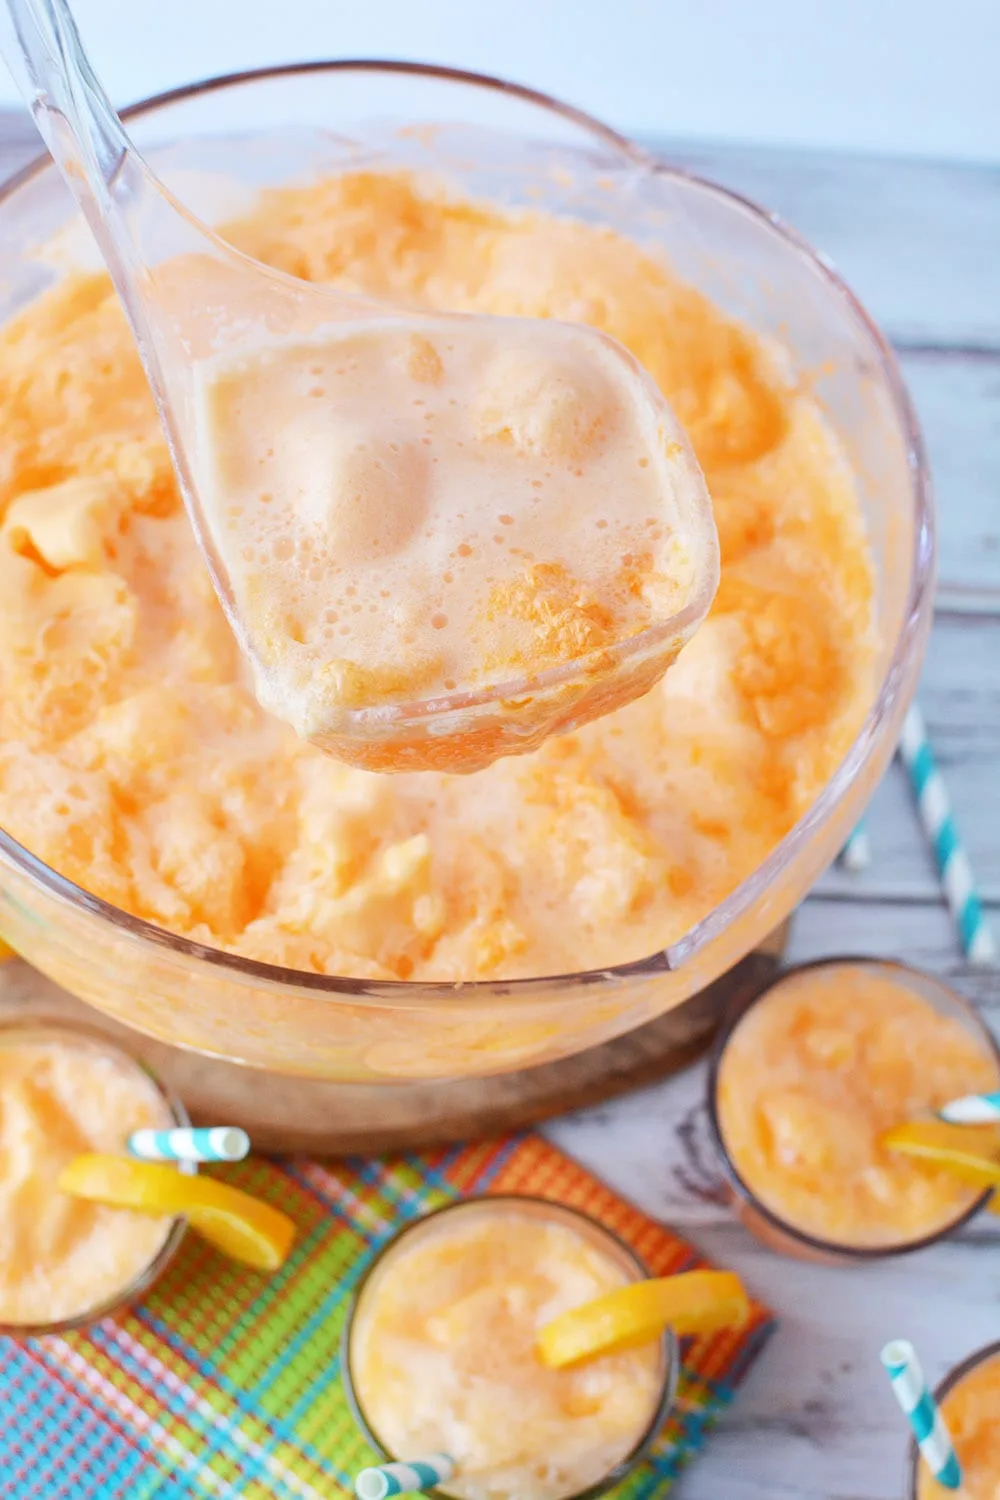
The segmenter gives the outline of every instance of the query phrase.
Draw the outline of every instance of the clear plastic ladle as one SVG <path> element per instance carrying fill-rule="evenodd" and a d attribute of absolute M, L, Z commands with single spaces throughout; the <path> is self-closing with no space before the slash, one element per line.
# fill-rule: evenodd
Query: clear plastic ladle
<path fill-rule="evenodd" d="M 429 316 L 294 278 L 242 255 L 186 210 L 155 176 L 134 147 L 87 59 L 66 0 L 5 0 L 0 46 L 48 147 L 96 238 L 129 319 L 167 438 L 187 511 L 230 625 L 254 673 L 259 698 L 270 708 L 275 701 L 274 678 L 287 663 L 267 659 L 241 605 L 231 543 L 206 509 L 199 441 L 199 370 L 267 344 L 308 344 L 336 332 L 377 322 L 414 330 Z M 300 733 L 345 760 L 376 770 L 425 769 L 474 770 L 503 755 L 532 749 L 552 732 L 565 730 L 611 710 L 648 690 L 664 672 L 708 611 L 718 580 L 717 548 L 706 495 L 699 521 L 704 545 L 682 605 L 635 632 L 558 663 L 498 681 L 460 682 L 432 696 L 412 697 L 405 687 L 389 701 L 352 701 Z M 635 366 L 652 419 L 673 434 L 676 424 L 653 381 Z M 523 320 L 446 315 L 457 323 L 490 325 L 500 342 Z M 608 347 L 631 359 L 601 333 L 580 329 L 606 360 Z"/>

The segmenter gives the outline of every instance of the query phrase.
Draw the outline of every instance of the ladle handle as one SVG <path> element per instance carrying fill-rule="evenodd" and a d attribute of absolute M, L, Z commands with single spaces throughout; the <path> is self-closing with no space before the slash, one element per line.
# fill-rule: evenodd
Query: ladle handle
<path fill-rule="evenodd" d="M 125 165 L 135 158 L 127 135 L 84 50 L 67 0 L 4 0 L 0 8 L 0 50 L 61 173 L 74 196 L 112 269 L 129 275 L 129 239 L 120 222 L 132 188 Z"/>

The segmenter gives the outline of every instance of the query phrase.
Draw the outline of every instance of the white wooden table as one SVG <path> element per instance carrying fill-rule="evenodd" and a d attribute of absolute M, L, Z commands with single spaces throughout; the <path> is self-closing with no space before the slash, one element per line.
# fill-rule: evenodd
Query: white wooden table
<path fill-rule="evenodd" d="M 941 523 L 939 604 L 920 698 L 988 906 L 1000 930 L 1000 170 L 734 148 L 688 146 L 663 153 L 748 194 L 782 214 L 832 257 L 894 341 L 923 420 L 937 481 Z M 879 1346 L 892 1335 L 913 1337 L 933 1378 L 980 1343 L 1000 1337 L 1000 1220 L 980 1221 L 949 1245 L 884 1267 L 843 1272 L 799 1265 L 760 1250 L 720 1205 L 702 1114 L 703 1070 L 551 1126 L 551 1137 L 650 1212 L 684 1228 L 710 1255 L 735 1268 L 780 1313 L 780 1327 L 732 1412 L 678 1487 L 678 1500 L 899 1500 L 905 1437 L 878 1362 Z M 869 822 L 875 862 L 861 877 L 830 871 L 797 917 L 791 958 L 850 952 L 896 955 L 949 977 L 1000 1024 L 1000 975 L 974 975 L 964 966 L 901 772 L 895 766 L 876 796 Z M 36 150 L 29 123 L 0 112 L 0 177 Z"/>

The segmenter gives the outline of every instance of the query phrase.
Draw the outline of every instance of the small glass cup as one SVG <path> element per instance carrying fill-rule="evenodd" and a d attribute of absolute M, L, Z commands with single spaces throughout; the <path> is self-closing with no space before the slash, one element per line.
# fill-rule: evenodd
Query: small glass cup
<path fill-rule="evenodd" d="M 837 1266 L 859 1265 L 921 1250 L 951 1235 L 974 1217 L 992 1196 L 992 1189 L 988 1189 L 946 1223 L 930 1233 L 896 1243 L 874 1246 L 859 1246 L 823 1240 L 800 1229 L 767 1206 L 744 1179 L 727 1146 L 722 1129 L 719 1106 L 719 1086 L 722 1061 L 728 1043 L 746 1014 L 785 982 L 805 972 L 838 968 L 861 969 L 884 975 L 931 1005 L 939 1014 L 957 1021 L 982 1044 L 983 1050 L 995 1060 L 1000 1075 L 1000 1053 L 996 1041 L 969 1002 L 937 978 L 900 962 L 861 956 L 819 960 L 785 969 L 774 981 L 749 998 L 742 998 L 726 1017 L 713 1046 L 708 1077 L 708 1110 L 710 1126 L 731 1202 L 737 1217 L 763 1245 L 797 1259 Z"/>
<path fill-rule="evenodd" d="M 495 1211 L 502 1213 L 505 1207 L 571 1229 L 622 1267 L 631 1282 L 646 1279 L 652 1274 L 629 1245 L 600 1222 L 578 1210 L 537 1197 L 513 1194 L 476 1196 L 444 1206 L 405 1224 L 379 1250 L 357 1285 L 344 1326 L 341 1347 L 341 1373 L 348 1402 L 361 1433 L 383 1461 L 405 1460 L 414 1456 L 394 1454 L 383 1441 L 361 1402 L 352 1373 L 352 1332 L 367 1292 L 403 1247 L 412 1248 L 414 1242 L 437 1227 L 443 1216 L 463 1217 Z M 677 1340 L 670 1329 L 663 1334 L 660 1345 L 661 1389 L 651 1416 L 631 1450 L 595 1484 L 561 1500 L 595 1500 L 623 1481 L 648 1454 L 673 1410 L 680 1360 Z M 435 1500 L 454 1500 L 447 1488 L 426 1491 Z"/>
<path fill-rule="evenodd" d="M 955 1389 L 970 1375 L 982 1366 L 995 1360 L 1000 1360 L 1000 1340 L 977 1350 L 949 1372 L 934 1391 L 935 1400 L 939 1409 Z M 926 1466 L 922 1466 L 920 1455 L 916 1442 L 911 1437 L 906 1462 L 906 1500 L 927 1500 L 928 1492 L 921 1487 L 921 1479 L 927 1480 Z"/>
<path fill-rule="evenodd" d="M 181 1101 L 142 1060 L 94 1026 L 60 1017 L 29 1017 L 17 1014 L 0 1017 L 0 1048 L 15 1041 L 66 1041 L 72 1044 L 89 1044 L 106 1055 L 111 1055 L 126 1067 L 144 1074 L 153 1084 L 169 1109 L 171 1127 L 188 1128 L 190 1120 Z M 28 1324 L 0 1322 L 0 1335 L 18 1341 L 48 1334 L 59 1334 L 85 1327 L 138 1301 L 160 1277 L 174 1257 L 186 1233 L 186 1220 L 179 1215 L 173 1219 L 166 1237 L 151 1260 L 131 1281 L 99 1303 L 71 1316 L 46 1322 Z M 178 1169 L 190 1176 L 198 1172 L 195 1163 L 181 1163 Z"/>

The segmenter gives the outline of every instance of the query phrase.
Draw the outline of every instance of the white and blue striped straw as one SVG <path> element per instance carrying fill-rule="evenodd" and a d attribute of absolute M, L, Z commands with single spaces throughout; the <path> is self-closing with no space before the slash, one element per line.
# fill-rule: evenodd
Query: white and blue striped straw
<path fill-rule="evenodd" d="M 947 899 L 959 931 L 964 951 L 970 963 L 978 967 L 991 967 L 997 962 L 997 948 L 981 905 L 969 859 L 960 841 L 945 787 L 936 765 L 919 708 L 914 704 L 907 713 L 899 746 L 900 754 L 909 773 L 923 824 L 934 853 Z"/>
<path fill-rule="evenodd" d="M 965 1096 L 954 1100 L 944 1105 L 939 1112 L 941 1118 L 952 1123 L 961 1124 L 989 1124 L 1000 1123 L 1000 1092 Z"/>
<path fill-rule="evenodd" d="M 455 1462 L 446 1454 L 435 1454 L 406 1462 L 391 1462 L 362 1470 L 356 1477 L 354 1488 L 358 1500 L 384 1500 L 388 1497 L 427 1490 L 447 1481 L 454 1474 Z"/>
<path fill-rule="evenodd" d="M 250 1151 L 250 1141 L 246 1132 L 238 1127 L 221 1127 L 177 1128 L 161 1131 L 140 1128 L 128 1137 L 127 1148 L 133 1156 L 146 1161 L 213 1162 L 232 1162 L 244 1159 Z"/>
<path fill-rule="evenodd" d="M 871 864 L 871 849 L 868 834 L 863 819 L 857 825 L 840 852 L 839 860 L 845 870 L 851 873 L 858 873 L 868 868 Z"/>
<path fill-rule="evenodd" d="M 936 1481 L 946 1489 L 956 1490 L 962 1485 L 962 1472 L 952 1441 L 937 1404 L 927 1385 L 912 1344 L 904 1340 L 893 1340 L 881 1351 L 881 1361 L 888 1374 L 899 1405 L 910 1422 L 919 1450 Z"/>

